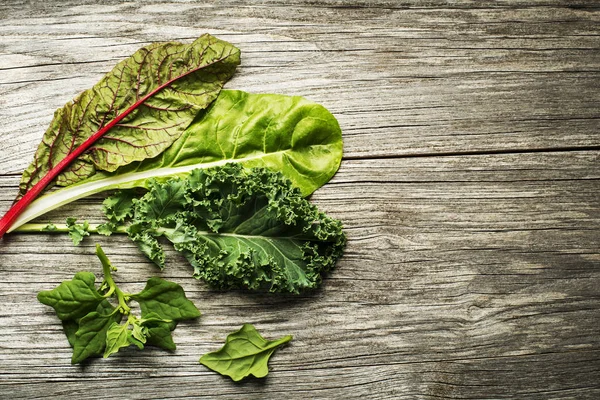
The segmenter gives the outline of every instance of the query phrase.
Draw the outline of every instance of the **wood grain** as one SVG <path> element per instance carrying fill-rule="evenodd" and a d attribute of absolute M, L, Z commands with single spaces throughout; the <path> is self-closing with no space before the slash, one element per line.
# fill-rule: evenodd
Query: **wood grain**
<path fill-rule="evenodd" d="M 95 237 L 74 248 L 66 236 L 13 234 L 0 241 L 0 398 L 116 398 L 425 399 L 595 399 L 600 397 L 600 163 L 600 23 L 600 6 L 597 2 L 555 1 L 328 1 L 164 2 L 88 2 L 72 0 L 39 2 L 3 1 L 0 11 L 0 213 L 8 209 L 16 193 L 20 174 L 29 161 L 55 109 L 94 83 L 118 61 L 149 41 L 190 40 L 208 31 L 242 48 L 242 67 L 227 87 L 252 91 L 303 95 L 328 107 L 341 123 L 346 154 L 338 175 L 311 197 L 324 211 L 343 221 L 350 241 L 346 253 L 319 291 L 297 297 L 215 292 L 191 278 L 190 267 L 172 249 L 167 251 L 168 266 L 162 273 L 155 269 L 126 237 Z M 143 287 L 145 280 L 154 274 L 180 283 L 204 314 L 198 321 L 182 324 L 175 332 L 176 352 L 127 350 L 122 354 L 81 367 L 69 365 L 71 351 L 52 311 L 36 301 L 36 292 L 51 288 L 80 270 L 101 271 L 92 247 L 98 241 L 119 268 L 115 278 L 133 292 Z M 272 358 L 269 378 L 235 384 L 198 364 L 199 355 L 219 347 L 226 335 L 246 322 L 254 323 L 268 339 L 291 333 L 296 338 Z M 45 220 L 58 221 L 72 215 L 100 222 L 99 196 L 55 210 Z"/>

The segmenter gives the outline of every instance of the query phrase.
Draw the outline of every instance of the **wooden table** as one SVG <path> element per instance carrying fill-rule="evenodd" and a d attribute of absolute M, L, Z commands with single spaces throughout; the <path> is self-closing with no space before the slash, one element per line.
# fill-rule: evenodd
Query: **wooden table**
<path fill-rule="evenodd" d="M 349 241 L 345 255 L 320 291 L 296 297 L 216 292 L 191 277 L 191 268 L 174 252 L 168 251 L 169 266 L 161 274 L 126 237 L 92 237 L 76 248 L 66 236 L 12 234 L 0 240 L 0 398 L 105 399 L 145 398 L 394 399 L 600 399 L 600 159 L 600 3 L 596 1 L 419 1 L 415 0 L 359 1 L 324 0 L 199 2 L 37 1 L 3 0 L 0 7 L 0 208 L 7 211 L 17 191 L 17 184 L 55 110 L 97 80 L 117 62 L 149 42 L 172 40 L 190 41 L 207 31 L 242 49 L 242 64 L 228 88 L 304 96 L 325 105 L 339 120 L 343 130 L 345 154 L 339 174 L 311 197 L 322 209 L 344 222 Z M 176 352 L 130 349 L 108 359 L 97 359 L 83 367 L 70 365 L 70 349 L 52 310 L 36 301 L 36 292 L 51 288 L 80 270 L 101 271 L 92 249 L 99 242 L 117 267 L 116 279 L 134 292 L 153 274 L 180 283 L 204 314 L 198 321 L 182 324 L 175 332 Z M 199 356 L 220 346 L 227 334 L 246 322 L 254 323 L 269 339 L 292 333 L 295 341 L 273 356 L 269 378 L 236 384 L 198 364 Z M 46 219 L 61 222 L 70 215 L 101 221 L 100 196 L 59 209 Z"/>

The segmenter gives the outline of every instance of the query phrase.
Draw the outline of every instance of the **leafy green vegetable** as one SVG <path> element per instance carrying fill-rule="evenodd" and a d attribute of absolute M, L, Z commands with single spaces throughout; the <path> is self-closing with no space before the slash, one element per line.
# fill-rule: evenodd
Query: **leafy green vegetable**
<path fill-rule="evenodd" d="M 223 85 L 232 75 L 240 61 L 240 50 L 230 44 L 209 35 L 203 35 L 191 44 L 183 44 L 175 42 L 155 43 L 140 49 L 128 58 L 120 62 L 95 85 L 82 93 L 57 111 L 36 152 L 33 163 L 25 170 L 20 185 L 20 195 L 24 194 L 47 173 L 86 140 L 116 119 L 122 118 L 83 155 L 79 157 L 58 176 L 56 183 L 62 186 L 67 186 L 93 175 L 97 170 L 112 171 L 123 165 L 158 155 L 172 144 L 182 133 L 200 110 L 208 106 L 217 96 Z"/>
<path fill-rule="evenodd" d="M 43 232 L 53 232 L 57 231 L 57 229 L 56 225 L 50 223 L 46 225 L 40 230 Z"/>
<path fill-rule="evenodd" d="M 220 289 L 241 288 L 296 293 L 320 285 L 323 275 L 333 268 L 347 242 L 340 222 L 328 217 L 302 197 L 302 193 L 280 174 L 263 168 L 245 169 L 236 163 L 219 167 L 192 171 L 187 179 L 173 179 L 163 183 L 150 181 L 150 191 L 139 199 L 132 202 L 131 223 L 128 229 L 129 235 L 146 255 L 162 268 L 164 264 L 164 253 L 156 238 L 163 236 L 173 243 L 176 250 L 181 251 L 193 267 L 195 276 Z M 129 194 L 116 194 L 112 201 Z"/>
<path fill-rule="evenodd" d="M 177 323 L 173 321 L 169 323 L 165 323 L 160 321 L 148 321 L 145 325 L 148 329 L 146 337 L 148 344 L 168 350 L 175 350 L 176 346 L 173 340 L 171 335 L 171 331 L 175 329 Z"/>
<path fill-rule="evenodd" d="M 98 309 L 99 310 L 89 313 L 77 322 L 78 328 L 75 333 L 75 337 L 72 343 L 73 350 L 72 363 L 79 363 L 90 357 L 102 354 L 107 342 L 107 331 L 112 324 L 120 322 L 123 314 L 115 309 L 106 299 Z"/>
<path fill-rule="evenodd" d="M 56 112 L 53 120 L 36 152 L 33 163 L 25 170 L 20 185 L 20 197 L 0 220 L 0 237 L 24 222 L 14 225 L 25 209 L 46 189 L 56 182 L 65 187 L 94 175 L 99 170 L 114 171 L 121 166 L 158 155 L 172 144 L 181 134 L 200 110 L 205 108 L 215 99 L 224 83 L 230 78 L 239 62 L 239 50 L 233 46 L 208 35 L 204 35 L 188 46 L 178 43 L 157 43 L 141 49 L 128 59 L 121 62 L 96 85 L 91 89 L 84 92 Z M 65 203 L 63 198 L 63 203 L 51 202 L 45 205 L 55 208 Z M 76 199 L 71 196 L 67 202 Z"/>
<path fill-rule="evenodd" d="M 32 202 L 29 206 L 12 225 L 9 232 L 32 219 L 60 206 L 81 198 L 107 190 L 149 186 L 149 177 L 165 180 L 169 177 L 189 174 L 194 169 L 218 166 L 230 162 L 238 163 L 246 167 L 265 167 L 282 173 L 298 187 L 305 197 L 328 181 L 338 169 L 342 155 L 342 140 L 340 128 L 334 116 L 323 107 L 300 97 L 294 97 L 272 94 L 251 94 L 241 91 L 223 90 L 214 103 L 205 111 L 201 112 L 185 132 L 165 151 L 157 157 L 125 166 L 111 173 L 101 171 L 77 184 L 49 193 Z M 115 208 L 114 216 L 118 219 L 123 207 L 127 208 L 127 199 L 117 198 L 115 204 L 106 206 Z"/>
<path fill-rule="evenodd" d="M 67 281 L 62 283 L 56 288 L 50 291 L 43 291 L 39 293 L 37 297 L 40 302 L 54 308 L 59 318 L 63 321 L 78 319 L 84 316 L 97 308 L 97 307 L 105 298 L 95 289 L 95 275 L 89 272 L 78 272 L 71 281 Z"/>
<path fill-rule="evenodd" d="M 288 335 L 276 340 L 272 341 L 265 340 L 251 324 L 244 324 L 241 329 L 228 335 L 225 344 L 220 350 L 203 355 L 200 359 L 200 363 L 213 370 L 223 375 L 229 376 L 234 381 L 239 381 L 250 375 L 260 378 L 267 376 L 268 372 L 268 363 L 269 359 L 276 349 L 292 340 L 292 336 Z"/>
<path fill-rule="evenodd" d="M 85 236 L 89 236 L 90 232 L 89 231 L 89 222 L 85 220 L 83 224 L 76 224 L 77 219 L 73 217 L 67 217 L 66 221 L 69 232 L 69 236 L 73 242 L 74 245 L 79 245 Z M 56 227 L 55 225 L 54 231 L 56 231 Z"/>
<path fill-rule="evenodd" d="M 164 320 L 180 320 L 198 318 L 200 314 L 194 304 L 186 298 L 182 287 L 175 283 L 163 280 L 157 277 L 149 279 L 144 290 L 137 294 L 132 295 L 131 298 L 137 301 L 140 305 L 143 318 L 152 315 Z"/>
<path fill-rule="evenodd" d="M 111 271 L 116 270 L 110 263 L 100 246 L 96 245 L 96 252 L 102 263 L 104 275 L 104 280 L 99 290 L 95 286 L 95 276 L 88 272 L 78 272 L 71 281 L 64 282 L 51 291 L 43 291 L 38 294 L 39 301 L 54 308 L 58 316 L 63 322 L 63 327 L 68 340 L 73 348 L 72 364 L 79 363 L 90 357 L 101 355 L 107 357 L 123 348 L 133 344 L 142 349 L 148 344 L 174 351 L 175 346 L 170 333 L 176 326 L 178 321 L 195 318 L 201 315 L 192 302 L 187 299 L 182 288 L 177 284 L 157 278 L 150 278 L 144 290 L 136 294 L 123 293 L 115 284 Z M 137 299 L 142 309 L 142 318 L 133 315 L 128 304 L 132 299 Z M 114 306 L 107 300 L 115 296 L 119 306 Z M 121 324 L 122 316 L 127 316 L 126 322 Z"/>
<path fill-rule="evenodd" d="M 112 323 L 106 333 L 106 347 L 104 353 L 104 358 L 106 358 L 112 354 L 116 353 L 122 348 L 127 347 L 132 344 L 135 344 L 132 341 L 132 330 L 129 329 L 130 323 L 121 325 L 117 323 Z"/>

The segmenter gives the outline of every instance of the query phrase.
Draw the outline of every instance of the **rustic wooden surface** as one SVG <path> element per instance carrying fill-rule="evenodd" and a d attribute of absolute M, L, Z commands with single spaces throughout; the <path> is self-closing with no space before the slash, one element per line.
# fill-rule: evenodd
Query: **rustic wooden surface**
<path fill-rule="evenodd" d="M 112 65 L 146 43 L 165 40 L 189 41 L 207 31 L 242 48 L 242 67 L 227 87 L 253 91 L 303 95 L 328 107 L 338 118 L 344 132 L 345 156 L 337 176 L 312 196 L 315 203 L 344 222 L 350 240 L 345 255 L 320 291 L 298 297 L 214 292 L 192 278 L 190 268 L 171 250 L 167 269 L 160 274 L 125 237 L 88 239 L 75 248 L 66 236 L 12 234 L 0 240 L 0 398 L 97 398 L 366 399 L 600 399 L 600 3 L 596 1 L 492 1 L 342 0 L 134 2 L 62 0 L 38 2 L 3 0 L 0 6 L 0 211 L 8 210 L 19 180 L 56 108 L 96 82 Z M 198 321 L 182 324 L 175 332 L 176 352 L 128 350 L 107 360 L 95 360 L 85 367 L 69 365 L 71 350 L 51 309 L 36 302 L 36 292 L 51 288 L 81 269 L 100 271 L 92 246 L 100 242 L 119 270 L 115 278 L 131 291 L 139 290 L 147 278 L 156 274 L 180 283 L 204 314 Z M 269 338 L 292 333 L 296 339 L 272 358 L 269 378 L 235 384 L 198 364 L 199 355 L 219 347 L 227 334 L 246 322 L 253 323 Z M 58 222 L 70 214 L 99 221 L 99 196 L 58 210 L 48 217 Z"/>

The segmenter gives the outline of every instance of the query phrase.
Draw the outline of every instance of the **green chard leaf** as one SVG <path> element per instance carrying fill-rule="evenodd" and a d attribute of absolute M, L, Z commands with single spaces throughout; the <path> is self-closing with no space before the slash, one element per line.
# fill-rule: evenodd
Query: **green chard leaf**
<path fill-rule="evenodd" d="M 251 324 L 244 324 L 241 329 L 228 335 L 225 344 L 220 350 L 203 355 L 200 359 L 200 363 L 213 370 L 223 375 L 229 376 L 232 380 L 237 382 L 250 375 L 260 378 L 266 377 L 268 373 L 268 361 L 277 348 L 291 341 L 293 337 L 290 335 L 285 336 L 277 340 L 271 341 L 265 340 Z"/>
<path fill-rule="evenodd" d="M 203 35 L 191 44 L 173 42 L 152 44 L 140 49 L 128 58 L 120 62 L 95 85 L 82 93 L 57 111 L 37 150 L 32 164 L 25 170 L 20 185 L 20 195 L 24 194 L 48 172 L 87 139 L 119 117 L 124 117 L 58 176 L 56 183 L 61 186 L 71 185 L 93 175 L 98 171 L 115 171 L 118 167 L 158 155 L 178 139 L 199 111 L 208 106 L 218 95 L 223 85 L 232 75 L 240 61 L 239 49 L 210 35 Z"/>
<path fill-rule="evenodd" d="M 140 293 L 131 295 L 131 298 L 135 300 L 139 303 L 142 313 L 142 318 L 159 318 L 163 320 L 177 321 L 196 318 L 201 315 L 199 311 L 191 301 L 186 298 L 183 288 L 179 285 L 173 282 L 167 281 L 157 277 L 153 277 L 148 280 L 145 288 Z"/>
<path fill-rule="evenodd" d="M 174 179 L 165 183 L 151 182 L 149 192 L 134 202 L 134 215 L 128 230 L 130 236 L 150 258 L 162 267 L 164 262 L 164 254 L 157 240 L 158 236 L 164 236 L 183 254 L 194 268 L 195 276 L 220 289 L 246 288 L 252 290 L 299 293 L 303 290 L 319 286 L 323 275 L 333 268 L 347 242 L 340 222 L 328 217 L 302 197 L 302 193 L 280 174 L 261 168 L 245 169 L 236 163 L 210 169 L 192 171 L 187 179 Z"/>
<path fill-rule="evenodd" d="M 163 181 L 175 176 L 186 176 L 193 170 L 213 167 L 232 162 L 248 167 L 263 167 L 280 172 L 298 188 L 303 196 L 307 196 L 327 182 L 339 168 L 342 155 L 342 136 L 338 122 L 326 108 L 303 98 L 273 94 L 254 94 L 233 90 L 222 90 L 219 96 L 209 108 L 198 113 L 194 121 L 172 145 L 158 156 L 120 167 L 114 172 L 98 171 L 92 176 L 76 184 L 49 193 L 32 202 L 12 225 L 9 231 L 13 231 L 21 225 L 53 209 L 78 199 L 107 190 L 151 187 L 152 178 Z M 105 204 L 106 213 L 116 219 L 108 224 L 104 233 L 113 230 L 119 219 L 127 214 L 127 199 L 114 199 L 115 204 Z M 150 238 L 146 236 L 148 252 L 152 252 L 155 246 Z"/>
<path fill-rule="evenodd" d="M 50 291 L 43 291 L 38 293 L 37 297 L 40 302 L 54 308 L 59 318 L 64 321 L 79 319 L 97 308 L 104 298 L 95 288 L 95 275 L 89 272 L 78 272 L 72 280 L 61 283 L 58 287 Z"/>

